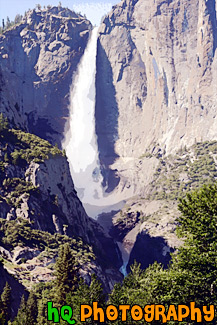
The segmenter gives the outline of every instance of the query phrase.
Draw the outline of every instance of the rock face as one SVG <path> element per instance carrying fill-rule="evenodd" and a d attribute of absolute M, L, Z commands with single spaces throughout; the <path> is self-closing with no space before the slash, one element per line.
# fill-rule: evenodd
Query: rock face
<path fill-rule="evenodd" d="M 32 230 L 41 230 L 55 236 L 57 242 L 57 233 L 66 237 L 77 239 L 81 237 L 84 243 L 93 247 L 93 252 L 96 256 L 96 260 L 92 260 L 91 268 L 82 269 L 82 273 L 84 277 L 88 277 L 94 271 L 102 281 L 104 285 L 105 290 L 109 291 L 117 280 L 121 280 L 122 277 L 118 270 L 121 264 L 121 258 L 118 254 L 117 246 L 113 241 L 111 237 L 105 235 L 102 229 L 95 221 L 88 217 L 78 197 L 70 174 L 68 162 L 63 152 L 46 141 L 34 135 L 19 130 L 9 129 L 0 132 L 0 218 L 5 219 L 10 223 L 19 224 L 24 219 Z M 15 264 L 18 271 L 18 278 L 20 278 L 18 265 L 24 260 L 30 260 L 42 253 L 41 250 L 32 250 L 31 244 L 35 241 L 30 239 L 22 251 L 18 250 L 14 252 L 6 251 L 4 245 L 4 241 L 0 242 L 0 254 L 4 259 L 9 260 Z M 42 280 L 49 281 L 52 272 L 45 267 L 44 272 L 42 271 L 43 265 L 39 265 L 37 259 L 28 266 L 33 273 L 34 283 Z M 15 235 L 15 243 L 19 247 L 19 241 Z M 36 237 L 40 236 L 38 231 Z M 39 274 L 36 272 L 39 267 Z M 3 229 L 3 233 L 8 231 Z M 27 235 L 27 241 L 30 235 Z"/>
<path fill-rule="evenodd" d="M 130 272 L 130 265 L 134 263 L 135 259 L 138 263 L 140 263 L 142 268 L 145 269 L 156 261 L 167 267 L 171 259 L 170 252 L 173 252 L 172 251 L 163 238 L 159 237 L 152 237 L 147 234 L 142 232 L 143 233 L 138 234 L 136 240 L 136 241 L 131 252 L 129 260 L 127 267 L 127 271 Z"/>
<path fill-rule="evenodd" d="M 34 227 L 41 230 L 48 231 L 52 233 L 57 232 L 64 235 L 64 224 L 69 226 L 68 231 L 70 235 L 77 235 L 82 237 L 85 241 L 89 242 L 88 230 L 91 230 L 91 223 L 75 191 L 73 182 L 70 175 L 68 163 L 65 157 L 60 154 L 53 156 L 40 162 L 31 161 L 27 162 L 16 161 L 12 160 L 13 154 L 22 150 L 24 144 L 23 140 L 19 145 L 14 145 L 9 141 L 10 133 L 7 138 L 1 138 L 0 153 L 0 160 L 2 168 L 0 179 L 0 192 L 1 196 L 0 209 L 0 218 L 11 220 L 18 218 L 22 218 L 30 221 L 34 221 Z M 7 146 L 7 152 L 8 162 L 4 162 L 6 149 Z"/>
<path fill-rule="evenodd" d="M 0 38 L 0 87 L 1 93 L 0 102 L 1 112 L 5 113 L 13 124 L 19 127 L 49 140 L 53 143 L 60 143 L 64 128 L 65 123 L 64 118 L 68 116 L 69 91 L 72 79 L 72 75 L 76 71 L 78 63 L 83 53 L 87 43 L 90 31 L 92 27 L 89 21 L 69 10 L 58 7 L 52 7 L 51 9 L 39 11 L 33 10 L 29 11 L 20 24 L 5 32 Z"/>
<path fill-rule="evenodd" d="M 217 56 L 216 49 L 217 41 L 216 2 L 212 0 L 202 0 L 192 1 L 186 0 L 168 1 L 156 0 L 151 5 L 149 0 L 123 0 L 120 4 L 116 5 L 100 26 L 97 59 L 97 81 L 96 123 L 100 154 L 100 158 L 105 169 L 110 168 L 110 173 L 105 173 L 105 181 L 109 182 L 109 176 L 116 173 L 108 189 L 113 189 L 115 185 L 115 179 L 121 179 L 120 185 L 123 189 L 131 186 L 131 193 L 138 193 L 150 182 L 152 173 L 150 163 L 156 169 L 156 162 L 145 159 L 141 161 L 140 156 L 157 151 L 162 155 L 176 152 L 181 146 L 191 146 L 195 140 L 199 141 L 212 140 L 217 138 L 216 94 L 217 90 Z"/>

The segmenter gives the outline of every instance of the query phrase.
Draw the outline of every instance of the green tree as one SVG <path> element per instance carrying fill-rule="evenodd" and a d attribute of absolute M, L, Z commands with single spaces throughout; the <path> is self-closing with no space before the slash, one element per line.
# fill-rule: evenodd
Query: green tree
<path fill-rule="evenodd" d="M 12 324 L 15 325 L 29 325 L 27 318 L 27 309 L 26 302 L 24 294 L 21 299 L 20 305 L 18 311 L 17 315 L 15 319 Z"/>
<path fill-rule="evenodd" d="M 1 295 L 0 298 L 0 325 L 4 325 L 6 322 L 4 313 L 3 308 L 2 300 L 1 299 Z"/>
<path fill-rule="evenodd" d="M 82 279 L 80 279 L 78 286 L 78 287 L 75 292 L 72 292 L 68 295 L 66 300 L 67 304 L 73 306 L 73 317 L 76 321 L 76 324 L 83 324 L 80 320 L 80 306 L 81 304 L 85 304 L 92 305 L 92 303 L 97 301 L 99 307 L 104 308 L 105 306 L 105 297 L 101 283 L 100 283 L 95 274 L 91 274 L 91 281 L 89 285 Z M 97 324 L 100 322 L 95 322 L 90 318 L 85 321 L 86 324 Z"/>
<path fill-rule="evenodd" d="M 78 267 L 74 256 L 69 244 L 67 243 L 65 244 L 60 246 L 59 252 L 59 256 L 57 259 L 55 267 L 56 269 L 55 276 L 56 274 L 55 289 L 55 302 L 60 306 L 64 305 L 66 301 L 66 295 L 72 291 L 72 293 L 75 289 L 77 285 L 78 279 Z"/>
<path fill-rule="evenodd" d="M 53 291 L 52 293 L 53 284 L 52 282 L 44 283 L 43 282 L 38 284 L 37 284 L 34 289 L 34 292 L 38 299 L 38 311 L 37 320 L 36 324 L 41 325 L 46 325 L 50 324 L 47 319 L 47 302 L 49 301 L 53 301 Z"/>
<path fill-rule="evenodd" d="M 8 163 L 9 162 L 8 153 L 6 152 L 4 156 L 4 162 Z"/>
<path fill-rule="evenodd" d="M 47 290 L 43 290 L 41 299 L 39 299 L 38 305 L 38 309 L 37 324 L 40 325 L 47 325 L 51 322 L 48 322 L 47 317 L 47 302 L 51 300 L 50 298 L 50 294 L 48 290 L 46 289 Z"/>
<path fill-rule="evenodd" d="M 37 316 L 38 312 L 37 301 L 37 297 L 31 290 L 27 301 L 26 308 L 27 306 L 27 320 L 28 324 L 36 324 Z"/>
<path fill-rule="evenodd" d="M 15 325 L 26 325 L 33 324 L 31 325 L 37 324 L 37 313 L 38 315 L 37 300 L 36 295 L 31 291 L 27 300 L 26 302 L 24 295 L 22 296 L 19 309 L 17 315 L 17 316 L 12 324 Z"/>
<path fill-rule="evenodd" d="M 6 323 L 5 317 L 3 312 L 0 312 L 0 325 L 5 325 Z"/>
<path fill-rule="evenodd" d="M 7 15 L 6 25 L 6 29 L 10 28 L 12 24 L 8 16 Z"/>
<path fill-rule="evenodd" d="M 178 231 L 179 236 L 185 236 L 185 241 L 184 246 L 180 248 L 177 255 L 174 255 L 173 262 L 173 266 L 179 268 L 182 272 L 187 271 L 191 278 L 191 283 L 189 283 L 189 300 L 192 296 L 198 304 L 215 304 L 217 301 L 217 239 L 217 185 L 211 185 L 207 186 L 204 186 L 200 189 L 188 194 L 185 199 L 180 200 L 179 209 L 183 214 L 178 219 L 179 224 Z"/>
<path fill-rule="evenodd" d="M 19 24 L 22 20 L 23 16 L 19 14 L 18 13 L 15 17 L 14 22 L 15 24 Z"/>
<path fill-rule="evenodd" d="M 8 283 L 7 281 L 5 285 L 5 286 L 1 295 L 1 300 L 2 310 L 6 321 L 8 321 L 10 319 L 11 315 L 11 288 Z"/>
<path fill-rule="evenodd" d="M 202 188 L 191 193 L 184 199 L 180 200 L 179 209 L 182 214 L 177 220 L 178 224 L 177 231 L 180 237 L 185 237 L 184 244 L 172 256 L 172 260 L 169 269 L 165 270 L 156 262 L 144 271 L 141 271 L 138 265 L 133 266 L 132 271 L 124 280 L 122 286 L 116 284 L 109 298 L 109 303 L 117 304 L 137 304 L 142 306 L 148 304 L 163 304 L 168 307 L 169 305 L 188 304 L 193 301 L 199 306 L 217 304 L 217 199 L 217 185 L 202 186 Z M 181 324 L 194 324 L 189 320 Z M 176 322 L 171 321 L 167 324 L 176 324 Z M 120 320 L 114 323 L 115 324 L 121 324 Z"/>

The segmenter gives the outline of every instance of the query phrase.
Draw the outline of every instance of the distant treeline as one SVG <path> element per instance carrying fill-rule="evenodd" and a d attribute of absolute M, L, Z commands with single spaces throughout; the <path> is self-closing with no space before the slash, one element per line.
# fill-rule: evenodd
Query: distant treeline
<path fill-rule="evenodd" d="M 6 19 L 2 19 L 2 25 L 0 27 L 0 34 L 1 34 L 5 31 L 9 29 L 15 25 L 20 23 L 25 16 L 26 16 L 28 11 L 32 10 L 30 9 L 26 12 L 25 10 L 24 16 L 19 14 L 16 15 L 14 19 L 15 20 L 10 20 L 10 19 L 7 15 Z M 42 10 L 42 6 L 40 4 L 36 4 L 35 9 L 40 10 Z M 44 10 L 53 8 L 52 7 L 52 5 L 46 5 L 48 6 L 43 6 L 43 8 Z M 60 3 L 59 1 L 58 7 L 62 7 L 61 1 Z"/>

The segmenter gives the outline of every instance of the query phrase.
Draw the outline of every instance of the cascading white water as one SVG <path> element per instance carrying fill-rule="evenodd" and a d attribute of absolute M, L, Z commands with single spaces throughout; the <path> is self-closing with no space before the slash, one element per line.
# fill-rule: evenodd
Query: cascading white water
<path fill-rule="evenodd" d="M 70 163 L 70 170 L 78 193 L 83 203 L 93 204 L 104 195 L 101 184 L 102 180 L 98 159 L 98 151 L 95 130 L 95 85 L 96 63 L 97 37 L 98 28 L 96 26 L 93 30 L 88 44 L 80 63 L 77 74 L 73 82 L 74 87 L 71 91 L 70 108 L 70 119 L 68 132 L 66 133 L 63 145 Z"/>
<path fill-rule="evenodd" d="M 98 29 L 96 26 L 92 31 L 87 47 L 82 58 L 76 75 L 72 83 L 72 87 L 70 95 L 70 118 L 62 145 L 65 150 L 69 161 L 71 174 L 79 197 L 84 205 L 89 215 L 95 218 L 99 213 L 121 208 L 124 205 L 122 200 L 118 201 L 118 197 L 114 195 L 105 195 L 102 185 L 102 176 L 100 170 L 97 141 L 95 131 L 95 99 L 96 91 L 95 86 L 96 64 L 97 42 Z"/>
<path fill-rule="evenodd" d="M 95 131 L 95 99 L 96 91 L 95 86 L 96 64 L 97 42 L 97 36 L 98 28 L 94 28 L 82 58 L 76 75 L 72 83 L 72 87 L 70 95 L 70 119 L 65 134 L 65 138 L 62 144 L 65 149 L 69 161 L 71 174 L 79 197 L 84 205 L 89 216 L 96 217 L 99 213 L 114 210 L 118 210 L 124 206 L 124 200 L 118 200 L 117 195 L 111 194 L 106 196 L 102 186 L 102 176 L 100 172 L 100 167 L 98 155 L 98 149 Z M 126 276 L 126 262 L 120 271 Z"/>

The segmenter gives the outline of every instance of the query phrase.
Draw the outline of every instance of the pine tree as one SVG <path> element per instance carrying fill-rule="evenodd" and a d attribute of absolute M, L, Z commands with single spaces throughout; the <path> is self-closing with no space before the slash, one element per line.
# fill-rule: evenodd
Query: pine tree
<path fill-rule="evenodd" d="M 60 247 L 59 252 L 59 256 L 56 263 L 56 271 L 55 273 L 56 277 L 55 286 L 55 302 L 60 306 L 64 305 L 66 300 L 66 295 L 72 291 L 72 293 L 75 289 L 77 285 L 78 277 L 78 267 L 69 244 L 67 243 L 61 246 Z"/>
<path fill-rule="evenodd" d="M 80 321 L 80 306 L 81 304 L 85 304 L 92 305 L 92 303 L 97 301 L 99 307 L 104 308 L 105 306 L 105 296 L 103 293 L 103 289 L 101 284 L 97 279 L 95 274 L 92 274 L 91 279 L 91 281 L 89 285 L 81 278 L 79 282 L 78 287 L 75 292 L 72 293 L 68 295 L 66 301 L 68 305 L 73 306 L 73 319 L 75 319 L 77 325 L 78 324 L 82 324 Z M 92 318 L 90 318 L 86 320 L 86 324 L 98 324 L 98 322 L 94 322 Z"/>
<path fill-rule="evenodd" d="M 53 300 L 52 295 L 52 294 L 51 290 L 46 288 L 45 290 L 44 288 L 40 294 L 40 298 L 38 302 L 38 310 L 37 323 L 35 324 L 42 325 L 46 325 L 50 324 L 47 319 L 47 302 Z"/>
<path fill-rule="evenodd" d="M 29 325 L 29 324 L 27 320 L 27 312 L 26 301 L 24 295 L 23 295 L 21 299 L 21 300 L 18 312 L 16 317 L 13 323 L 11 324 L 16 325 Z"/>
<path fill-rule="evenodd" d="M 132 269 L 132 271 L 124 280 L 122 286 L 116 284 L 109 298 L 109 302 L 116 305 L 121 304 L 136 304 L 141 305 L 158 304 L 162 304 L 167 307 L 172 304 L 177 305 L 183 304 L 187 305 L 193 301 L 199 306 L 217 305 L 217 206 L 217 185 L 212 185 L 208 186 L 204 186 L 200 189 L 188 194 L 186 198 L 180 201 L 179 210 L 183 213 L 178 219 L 178 232 L 182 238 L 185 237 L 183 246 L 179 247 L 176 252 L 172 254 L 172 260 L 169 268 L 165 270 L 160 264 L 155 263 L 142 272 L 138 267 Z M 192 324 L 189 319 L 183 324 Z M 118 321 L 112 324 L 122 324 Z M 174 322 L 169 323 L 174 325 Z"/>
<path fill-rule="evenodd" d="M 7 15 L 6 25 L 6 29 L 10 28 L 11 24 L 9 17 Z"/>
<path fill-rule="evenodd" d="M 0 325 L 5 325 L 6 322 L 4 313 L 3 308 L 2 300 L 1 299 L 1 295 L 0 298 Z"/>
<path fill-rule="evenodd" d="M 28 298 L 26 306 L 27 306 L 27 320 L 28 324 L 36 324 L 37 317 L 38 311 L 37 303 L 37 299 L 34 293 L 31 291 Z"/>
<path fill-rule="evenodd" d="M 9 162 L 8 153 L 6 152 L 4 156 L 4 160 L 6 163 Z"/>
<path fill-rule="evenodd" d="M 10 319 L 11 313 L 11 288 L 8 283 L 7 281 L 5 285 L 5 286 L 1 295 L 2 309 L 6 322 L 7 321 Z"/>

